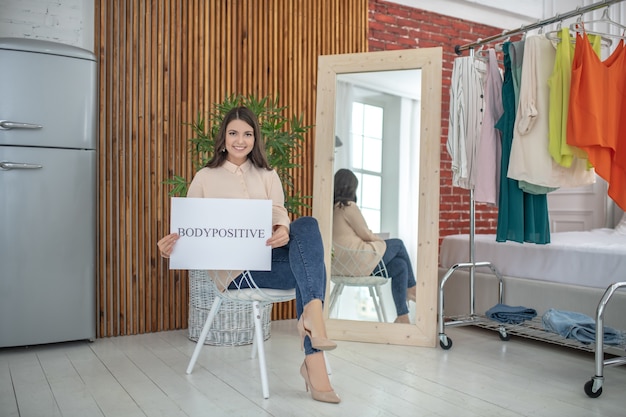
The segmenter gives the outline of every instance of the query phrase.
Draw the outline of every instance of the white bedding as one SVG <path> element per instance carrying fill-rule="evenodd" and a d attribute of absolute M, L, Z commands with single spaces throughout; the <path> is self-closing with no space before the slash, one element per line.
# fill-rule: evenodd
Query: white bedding
<path fill-rule="evenodd" d="M 475 235 L 475 261 L 490 261 L 503 276 L 518 277 L 598 288 L 605 288 L 616 281 L 626 281 L 626 234 L 621 234 L 612 229 L 596 229 L 588 231 L 551 233 L 551 244 L 541 245 L 531 243 L 503 242 L 496 242 L 494 234 L 487 235 L 479 234 Z M 449 268 L 455 264 L 469 261 L 469 234 L 444 236 L 440 252 L 440 267 Z"/>

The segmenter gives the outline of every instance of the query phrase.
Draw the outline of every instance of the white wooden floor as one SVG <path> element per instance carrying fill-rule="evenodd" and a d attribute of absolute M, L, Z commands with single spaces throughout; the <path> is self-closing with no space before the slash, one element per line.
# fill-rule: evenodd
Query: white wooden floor
<path fill-rule="evenodd" d="M 337 405 L 315 402 L 305 391 L 299 368 L 303 357 L 294 320 L 272 322 L 270 339 L 265 344 L 270 376 L 270 399 L 264 400 L 261 394 L 257 360 L 249 359 L 250 347 L 204 347 L 193 374 L 186 375 L 185 370 L 194 346 L 187 338 L 186 330 L 76 342 L 26 348 L 0 349 L 0 416 L 42 417 L 61 416 L 91 417 L 162 416 L 172 417 L 193 416 L 416 416 L 487 417 L 528 416 L 555 417 L 626 416 L 626 367 L 606 367 L 603 394 L 595 400 L 586 396 L 582 385 L 594 375 L 594 360 L 592 354 L 513 337 L 509 342 L 502 342 L 495 332 L 467 326 L 445 329 L 454 344 L 450 350 L 344 342 L 327 355 L 332 368 L 332 382 L 343 403 Z"/>

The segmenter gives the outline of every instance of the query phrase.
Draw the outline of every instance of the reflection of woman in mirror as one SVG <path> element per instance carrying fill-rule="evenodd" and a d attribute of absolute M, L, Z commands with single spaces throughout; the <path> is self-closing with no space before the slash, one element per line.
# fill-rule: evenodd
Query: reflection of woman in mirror
<path fill-rule="evenodd" d="M 213 158 L 194 176 L 186 197 L 206 198 L 272 199 L 272 235 L 265 244 L 272 247 L 272 258 L 271 271 L 249 271 L 259 288 L 296 289 L 297 326 L 305 353 L 305 358 L 300 370 L 308 391 L 309 387 L 314 400 L 339 404 L 340 398 L 335 394 L 329 380 L 323 351 L 334 349 L 337 345 L 327 338 L 322 308 L 322 301 L 325 295 L 326 279 L 323 256 L 323 245 L 317 221 L 313 218 L 305 216 L 290 222 L 284 203 L 283 189 L 277 173 L 268 165 L 258 122 L 254 113 L 246 107 L 237 107 L 228 112 L 225 116 L 216 138 Z M 163 257 L 168 259 L 180 235 L 172 233 L 159 240 L 158 246 Z"/>
<path fill-rule="evenodd" d="M 375 255 L 366 261 L 367 265 L 361 265 L 371 273 L 382 259 L 392 280 L 391 287 L 397 315 L 395 322 L 400 323 L 409 323 L 408 308 L 407 302 L 416 300 L 416 281 L 408 253 L 402 240 L 394 238 L 383 240 L 370 230 L 360 210 L 356 204 L 356 192 L 358 185 L 358 180 L 354 173 L 347 169 L 339 169 L 336 173 L 334 179 L 333 243 L 352 250 L 363 250 L 374 251 Z M 333 257 L 346 257 L 351 255 L 342 249 L 334 248 Z"/>

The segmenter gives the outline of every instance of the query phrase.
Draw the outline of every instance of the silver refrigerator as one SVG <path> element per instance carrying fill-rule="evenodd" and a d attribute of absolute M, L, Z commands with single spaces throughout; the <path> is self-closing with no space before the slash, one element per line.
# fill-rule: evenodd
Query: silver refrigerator
<path fill-rule="evenodd" d="M 96 200 L 97 68 L 95 56 L 89 51 L 67 45 L 30 39 L 0 38 L 0 347 L 11 347 L 96 338 Z"/>

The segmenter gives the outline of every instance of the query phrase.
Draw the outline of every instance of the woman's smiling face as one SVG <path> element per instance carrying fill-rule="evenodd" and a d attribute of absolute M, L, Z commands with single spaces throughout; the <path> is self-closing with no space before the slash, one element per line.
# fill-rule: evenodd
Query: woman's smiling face
<path fill-rule="evenodd" d="M 228 124 L 226 130 L 225 146 L 227 153 L 227 160 L 236 165 L 242 165 L 247 159 L 248 155 L 253 149 L 255 139 L 253 127 L 241 120 L 235 119 Z"/>

